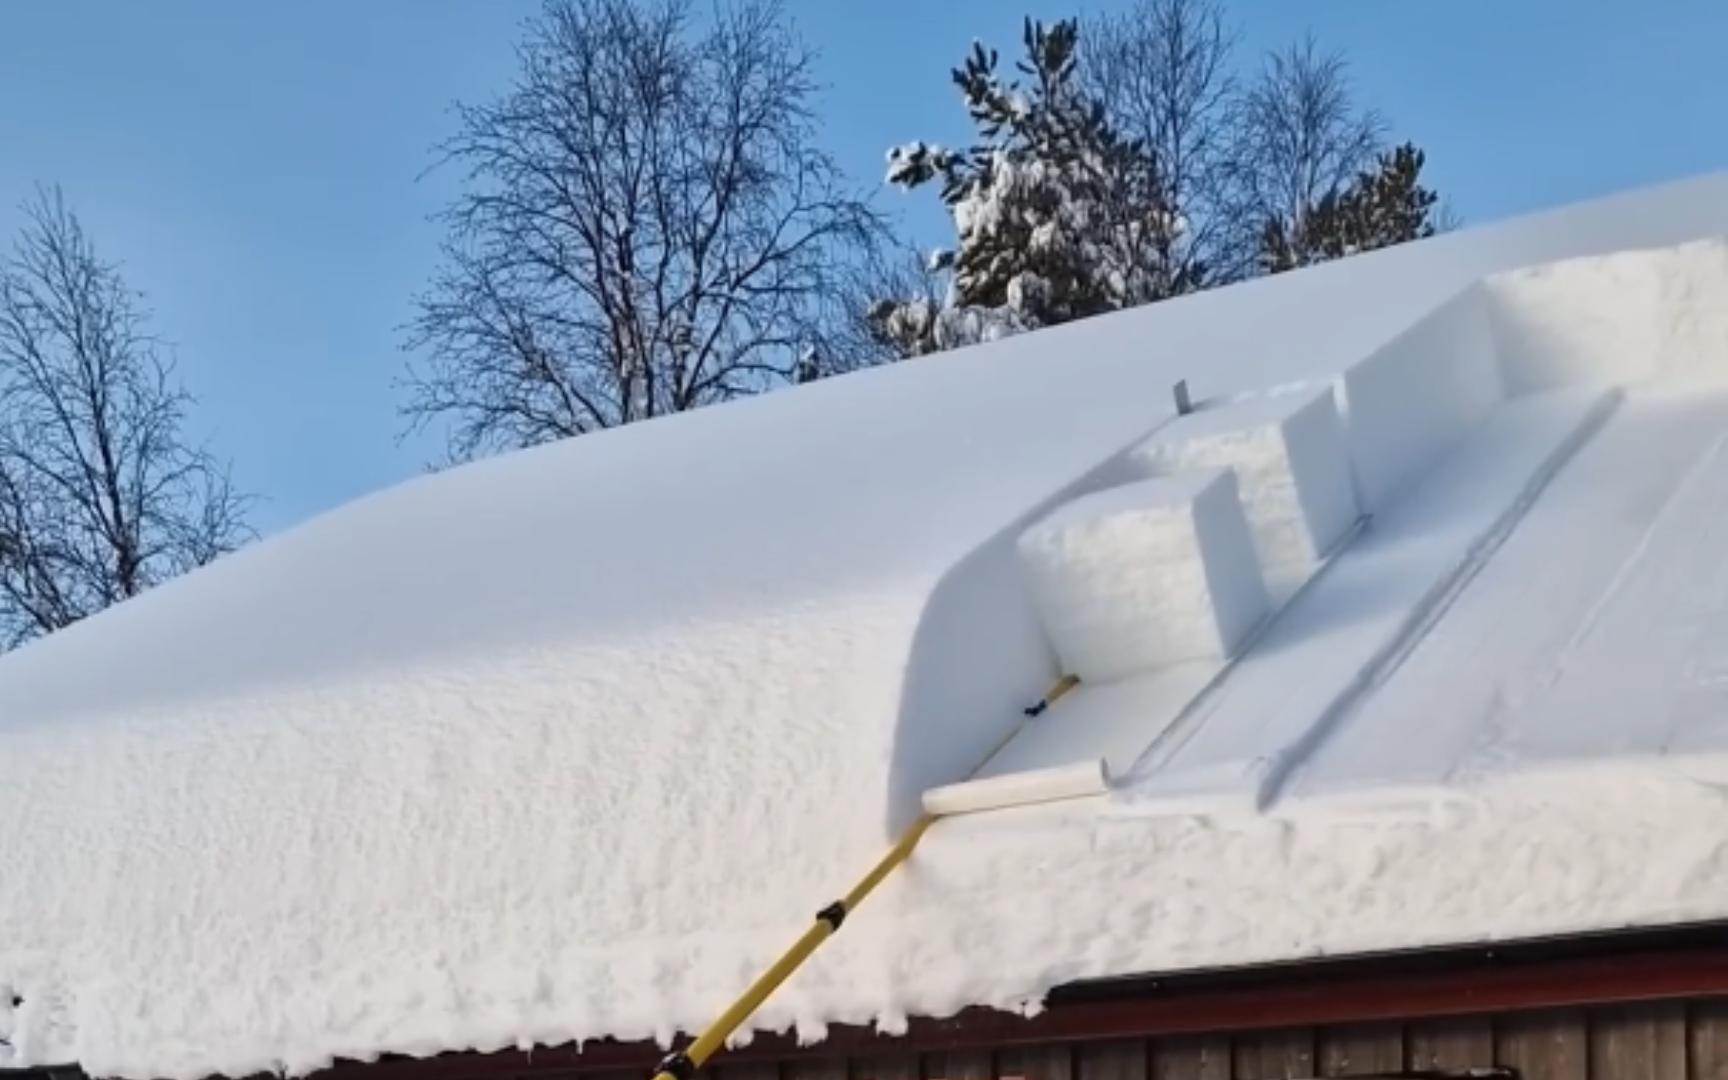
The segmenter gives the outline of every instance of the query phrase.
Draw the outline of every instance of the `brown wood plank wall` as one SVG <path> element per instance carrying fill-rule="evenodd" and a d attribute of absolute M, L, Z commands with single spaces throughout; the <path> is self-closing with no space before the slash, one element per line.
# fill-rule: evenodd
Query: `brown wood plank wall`
<path fill-rule="evenodd" d="M 859 1058 L 809 1056 L 782 1062 L 724 1065 L 706 1072 L 700 1080 L 1295 1080 L 1383 1076 L 1409 1070 L 1460 1070 L 1500 1067 L 1514 1069 L 1521 1080 L 1728 1080 L 1728 999 L 1521 1012 L 1493 1015 L 1146 1039 L 1127 1039 L 933 1053 L 891 1052 Z M 629 1080 L 623 1073 L 572 1072 L 566 1076 L 537 1074 L 530 1080 Z"/>

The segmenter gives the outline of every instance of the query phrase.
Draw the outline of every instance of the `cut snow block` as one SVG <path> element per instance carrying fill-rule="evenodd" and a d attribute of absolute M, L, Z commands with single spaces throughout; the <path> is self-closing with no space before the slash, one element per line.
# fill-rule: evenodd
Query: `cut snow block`
<path fill-rule="evenodd" d="M 1189 660 L 1229 657 L 1268 610 L 1268 597 L 1231 471 L 1214 469 L 1122 485 L 1075 498 L 1023 533 L 1017 545 L 1034 603 L 1064 670 L 1089 683 L 1105 682 Z"/>
<path fill-rule="evenodd" d="M 1728 289 L 1728 242 L 1714 237 L 1665 249 L 1625 251 L 1534 266 L 1490 276 L 1482 285 L 1509 395 L 1537 391 L 1579 382 L 1614 383 L 1719 367 L 1728 350 L 1728 306 L 1721 302 Z"/>
<path fill-rule="evenodd" d="M 1242 505 L 1267 582 L 1277 594 L 1286 594 L 1306 580 L 1321 559 L 1348 532 L 1358 516 L 1346 441 L 1330 385 L 1230 403 L 1181 417 L 1129 452 L 1130 471 L 1139 476 L 1174 475 L 1197 468 L 1231 467 L 1238 479 Z"/>
<path fill-rule="evenodd" d="M 1481 287 L 1472 286 L 1345 371 L 1342 381 L 1343 408 L 1357 487 L 1357 503 L 1365 513 L 1380 513 L 1491 413 L 1504 396 L 1498 354 Z"/>

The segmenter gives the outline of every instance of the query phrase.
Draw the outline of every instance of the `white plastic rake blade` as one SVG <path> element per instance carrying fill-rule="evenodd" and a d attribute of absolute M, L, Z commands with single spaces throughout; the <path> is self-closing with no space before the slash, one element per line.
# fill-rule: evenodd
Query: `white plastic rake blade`
<path fill-rule="evenodd" d="M 1109 791 L 1109 778 L 1105 761 L 1098 759 L 1067 765 L 1008 773 L 933 788 L 923 792 L 922 803 L 925 811 L 935 816 L 950 816 L 1099 795 Z"/>

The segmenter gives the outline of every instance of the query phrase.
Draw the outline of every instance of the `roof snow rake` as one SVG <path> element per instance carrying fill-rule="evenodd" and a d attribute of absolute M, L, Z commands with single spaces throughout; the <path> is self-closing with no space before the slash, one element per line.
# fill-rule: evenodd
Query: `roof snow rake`
<path fill-rule="evenodd" d="M 943 817 L 1099 794 L 1107 790 L 1102 765 L 1065 766 L 973 780 L 1019 732 L 1080 683 L 1078 677 L 1066 674 L 1052 685 L 1042 700 L 1025 710 L 1023 718 L 974 769 L 966 781 L 927 790 L 922 797 L 923 813 L 904 831 L 879 861 L 842 897 L 818 911 L 810 927 L 687 1047 L 670 1054 L 660 1062 L 653 1080 L 690 1080 L 715 1052 L 814 951 L 838 930 L 848 915 L 912 852 L 931 825 Z"/>

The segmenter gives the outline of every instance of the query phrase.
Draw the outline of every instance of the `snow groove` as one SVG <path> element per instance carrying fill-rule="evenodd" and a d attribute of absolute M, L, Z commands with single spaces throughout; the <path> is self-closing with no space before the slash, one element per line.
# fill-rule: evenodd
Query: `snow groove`
<path fill-rule="evenodd" d="M 1305 734 L 1272 756 L 1255 799 L 1262 811 L 1278 800 L 1291 773 L 1318 748 L 1374 689 L 1384 684 L 1437 624 L 1497 550 L 1506 542 L 1553 479 L 1589 440 L 1595 436 L 1624 400 L 1624 392 L 1612 388 L 1601 397 L 1579 424 L 1538 467 L 1520 493 L 1487 531 L 1469 547 L 1462 560 L 1435 584 L 1413 608 L 1393 638 L 1363 666 L 1359 674 L 1319 716 Z"/>

